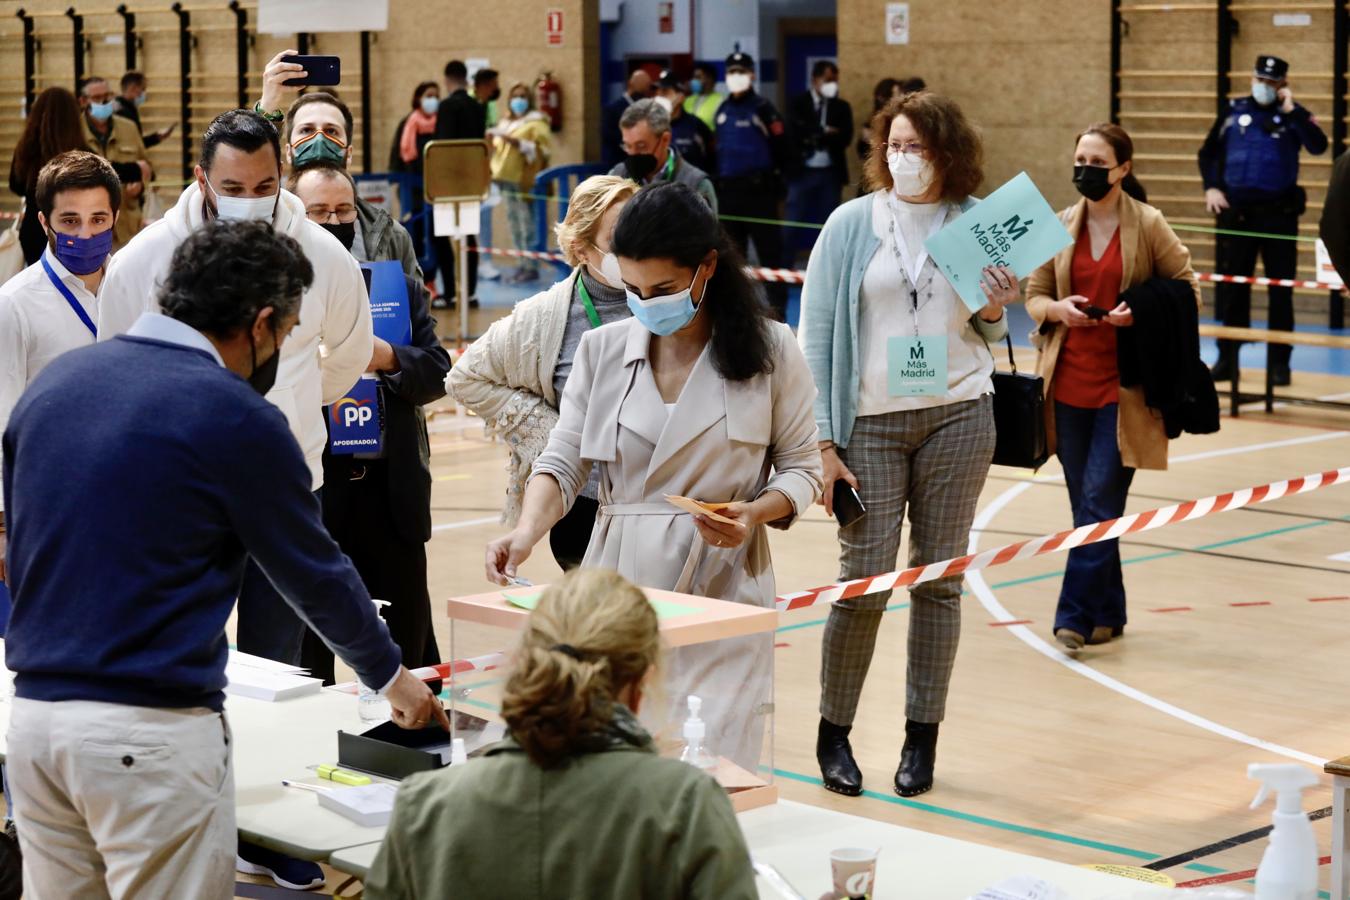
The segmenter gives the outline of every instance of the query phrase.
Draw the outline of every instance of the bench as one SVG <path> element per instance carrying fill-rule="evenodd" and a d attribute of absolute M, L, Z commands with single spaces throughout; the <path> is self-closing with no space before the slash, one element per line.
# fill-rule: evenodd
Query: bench
<path fill-rule="evenodd" d="M 1267 343 L 1267 361 L 1264 393 L 1259 395 L 1243 395 L 1240 390 L 1240 374 L 1236 365 L 1229 392 L 1231 417 L 1239 417 L 1239 405 L 1246 400 L 1264 399 L 1266 413 L 1272 411 L 1275 400 L 1288 403 L 1342 407 L 1349 405 L 1343 402 L 1286 396 L 1276 397 L 1273 391 L 1271 363 L 1269 353 L 1270 345 L 1276 344 L 1350 350 L 1350 336 L 1260 329 L 1204 324 L 1199 324 L 1199 336 L 1240 342 Z"/>

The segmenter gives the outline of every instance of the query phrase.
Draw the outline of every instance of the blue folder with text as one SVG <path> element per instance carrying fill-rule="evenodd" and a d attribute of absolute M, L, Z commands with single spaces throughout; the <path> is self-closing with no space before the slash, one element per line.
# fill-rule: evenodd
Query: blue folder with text
<path fill-rule="evenodd" d="M 393 345 L 406 346 L 412 344 L 410 312 L 405 278 L 401 264 L 393 259 L 360 264 L 369 296 L 374 334 Z"/>

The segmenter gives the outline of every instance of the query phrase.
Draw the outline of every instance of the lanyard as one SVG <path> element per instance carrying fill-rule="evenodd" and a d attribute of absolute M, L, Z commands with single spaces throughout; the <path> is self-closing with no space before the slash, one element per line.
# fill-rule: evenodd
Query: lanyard
<path fill-rule="evenodd" d="M 577 283 L 579 294 L 583 304 L 587 317 L 591 324 L 592 328 L 597 328 L 601 326 L 602 322 L 597 312 L 587 289 L 586 289 L 582 275 L 578 274 L 577 279 Z"/>
<path fill-rule="evenodd" d="M 661 176 L 662 180 L 668 182 L 672 180 L 675 166 L 675 149 L 671 146 L 668 150 L 668 159 Z"/>
<path fill-rule="evenodd" d="M 97 337 L 96 326 L 65 284 L 60 280 L 51 267 L 44 254 L 41 260 L 43 266 L 49 279 L 53 285 L 62 295 L 77 316 L 93 336 Z"/>
<path fill-rule="evenodd" d="M 929 255 L 925 246 L 920 245 L 918 255 L 912 256 L 899 227 L 899 215 L 893 199 L 887 197 L 886 202 L 892 218 L 890 232 L 895 250 L 910 279 L 911 284 L 916 284 Z M 946 204 L 941 204 L 934 213 L 930 224 L 928 237 L 930 238 L 944 226 L 946 217 Z"/>

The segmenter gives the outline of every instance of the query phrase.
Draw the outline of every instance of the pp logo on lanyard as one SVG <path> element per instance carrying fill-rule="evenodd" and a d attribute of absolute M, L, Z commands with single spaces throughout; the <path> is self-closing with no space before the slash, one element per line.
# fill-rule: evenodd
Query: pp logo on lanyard
<path fill-rule="evenodd" d="M 337 455 L 380 453 L 382 445 L 383 416 L 378 380 L 364 375 L 347 394 L 329 407 L 328 418 L 331 453 Z"/>
<path fill-rule="evenodd" d="M 889 337 L 887 347 L 888 392 L 891 397 L 914 396 L 936 396 L 945 394 L 948 389 L 947 378 L 948 372 L 947 335 L 935 336 Z"/>

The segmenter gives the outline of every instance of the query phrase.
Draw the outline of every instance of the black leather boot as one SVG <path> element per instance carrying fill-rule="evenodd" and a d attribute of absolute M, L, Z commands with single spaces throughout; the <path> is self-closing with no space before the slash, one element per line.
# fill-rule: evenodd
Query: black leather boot
<path fill-rule="evenodd" d="M 901 797 L 911 797 L 925 793 L 933 787 L 936 747 L 939 723 L 924 723 L 906 720 L 906 739 L 903 745 L 901 759 L 894 781 L 895 790 Z"/>
<path fill-rule="evenodd" d="M 848 796 L 856 796 L 862 794 L 862 774 L 855 761 L 848 738 L 852 726 L 835 725 L 822 717 L 819 723 L 816 753 L 824 785 L 828 790 Z"/>

